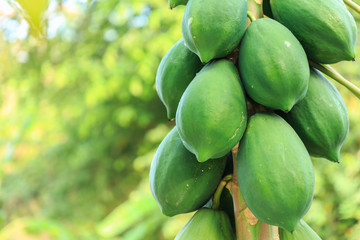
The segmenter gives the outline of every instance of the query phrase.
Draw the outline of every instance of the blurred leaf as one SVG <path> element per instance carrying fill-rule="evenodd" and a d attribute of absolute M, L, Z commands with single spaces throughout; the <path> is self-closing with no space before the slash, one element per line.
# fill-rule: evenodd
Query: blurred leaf
<path fill-rule="evenodd" d="M 36 35 L 42 35 L 44 31 L 44 28 L 43 15 L 48 6 L 49 2 L 49 0 L 17 0 L 17 1 L 23 10 L 23 14 L 25 18 L 28 22 L 30 26 L 31 31 Z"/>
<path fill-rule="evenodd" d="M 139 192 L 135 192 L 130 195 L 130 199 L 120 205 L 111 212 L 97 227 L 97 231 L 100 236 L 105 237 L 113 237 L 119 235 L 123 233 L 131 227 L 137 225 L 137 230 L 127 234 L 133 238 L 124 238 L 127 239 L 140 239 L 139 237 L 135 237 L 137 234 L 144 235 L 143 230 L 144 232 L 148 228 L 148 224 L 144 223 L 139 225 L 140 222 L 142 222 L 152 213 L 159 210 L 157 204 L 152 195 L 148 193 L 144 194 L 140 194 Z M 156 222 L 156 219 L 152 219 Z M 151 214 L 151 219 L 153 216 Z"/>

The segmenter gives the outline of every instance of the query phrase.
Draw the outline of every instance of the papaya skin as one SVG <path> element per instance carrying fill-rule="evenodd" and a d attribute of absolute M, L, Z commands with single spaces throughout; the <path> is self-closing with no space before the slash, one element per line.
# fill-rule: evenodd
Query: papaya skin
<path fill-rule="evenodd" d="M 246 0 L 228 0 L 224 1 L 212 0 L 190 0 L 186 6 L 182 21 L 182 32 L 185 44 L 189 49 L 198 55 L 202 62 L 206 63 L 215 58 L 221 58 L 228 55 L 238 46 L 239 42 L 245 31 L 247 16 L 247 9 Z"/>
<path fill-rule="evenodd" d="M 170 9 L 174 8 L 180 5 L 186 5 L 188 1 L 189 0 L 169 0 L 169 5 Z"/>
<path fill-rule="evenodd" d="M 268 224 L 278 226 L 290 232 L 294 231 L 298 223 L 311 206 L 314 190 L 314 171 L 310 157 L 304 145 L 296 133 L 286 121 L 276 114 L 261 113 L 257 113 L 250 118 L 246 131 L 239 145 L 237 160 L 237 176 L 241 193 L 248 207 L 251 211 L 259 220 Z"/>
<path fill-rule="evenodd" d="M 189 50 L 185 47 L 183 39 L 180 39 L 166 54 L 161 61 L 157 71 L 156 78 L 156 89 L 159 97 L 165 106 L 167 111 L 167 116 L 169 120 L 174 119 L 176 114 L 177 107 L 183 93 L 189 84 L 196 75 L 196 73 L 200 71 L 203 66 L 201 62 L 196 55 Z"/>
<path fill-rule="evenodd" d="M 219 60 L 206 65 L 196 76 L 185 91 L 180 101 L 176 115 L 176 124 L 185 147 L 191 152 L 195 154 L 199 162 L 203 162 L 209 159 L 222 157 L 228 153 L 239 141 L 245 130 L 247 118 L 247 111 L 245 97 L 236 68 L 230 61 L 224 60 Z"/>
<path fill-rule="evenodd" d="M 210 199 L 221 179 L 226 163 L 226 158 L 210 160 L 205 163 L 199 163 L 194 155 L 185 148 L 182 143 L 178 133 L 176 125 L 164 139 L 157 150 L 151 165 L 150 174 L 150 187 L 153 195 L 161 209 L 162 213 L 167 216 L 172 216 L 183 213 L 191 212 L 200 208 Z"/>
<path fill-rule="evenodd" d="M 244 86 L 248 95 L 256 102 L 273 109 L 279 109 L 283 111 L 290 111 L 295 104 L 305 96 L 307 90 L 310 72 L 307 57 L 300 43 L 288 29 L 274 20 L 267 18 L 263 18 L 255 21 L 250 24 L 240 45 L 239 58 L 239 69 Z"/>
<path fill-rule="evenodd" d="M 206 208 L 201 208 L 203 209 L 198 210 L 195 214 L 186 224 L 180 231 L 175 238 L 175 240 L 188 240 L 192 239 L 201 240 L 235 240 L 235 237 L 232 231 L 231 225 L 228 217 L 225 212 Z"/>
<path fill-rule="evenodd" d="M 299 102 L 289 113 L 283 115 L 285 119 L 292 126 L 304 143 L 310 154 L 315 157 L 323 157 L 334 162 L 339 162 L 340 154 L 340 150 L 348 135 L 349 129 L 349 120 L 346 107 L 340 94 L 337 90 L 331 83 L 322 73 L 315 69 L 311 70 L 308 92 L 304 99 Z"/>
<path fill-rule="evenodd" d="M 300 220 L 300 221 L 297 227 L 293 233 L 287 232 L 287 231 L 280 228 L 279 230 L 279 234 L 280 240 L 321 240 L 321 239 L 317 234 L 304 220 Z"/>
<path fill-rule="evenodd" d="M 303 46 L 309 58 L 318 63 L 330 64 L 345 60 L 349 61 L 355 59 L 355 48 L 357 37 L 357 30 L 355 21 L 353 17 L 347 9 L 343 1 L 335 0 L 319 0 L 315 1 L 309 0 L 269 0 L 274 18 L 291 30 Z"/>

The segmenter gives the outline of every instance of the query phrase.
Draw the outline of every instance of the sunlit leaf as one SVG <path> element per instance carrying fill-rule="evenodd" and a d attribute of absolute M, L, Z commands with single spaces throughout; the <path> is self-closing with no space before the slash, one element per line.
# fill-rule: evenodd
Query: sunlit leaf
<path fill-rule="evenodd" d="M 25 18 L 28 22 L 29 23 L 31 32 L 36 35 L 41 36 L 44 32 L 44 27 L 45 29 L 43 18 L 44 13 L 48 6 L 49 2 L 49 0 L 17 0 L 23 11 L 23 14 Z"/>

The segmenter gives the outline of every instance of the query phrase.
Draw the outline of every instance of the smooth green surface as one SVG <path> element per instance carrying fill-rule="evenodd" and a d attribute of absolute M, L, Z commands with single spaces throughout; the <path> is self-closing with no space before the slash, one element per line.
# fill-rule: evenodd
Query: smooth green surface
<path fill-rule="evenodd" d="M 289 231 L 294 231 L 299 221 L 310 208 L 313 197 L 315 180 L 314 177 L 314 171 L 310 157 L 305 147 L 296 133 L 287 122 L 277 115 L 265 113 L 257 113 L 250 118 L 245 134 L 239 145 L 237 160 L 237 173 L 241 193 L 248 207 L 255 216 L 261 221 L 271 225 L 279 226 Z"/>
<path fill-rule="evenodd" d="M 242 136 L 246 127 L 247 113 L 245 98 L 244 94 L 236 68 L 230 61 L 224 60 L 220 60 L 208 64 L 197 74 L 184 93 L 179 104 L 176 115 L 176 124 L 178 128 L 180 136 L 186 148 L 190 151 L 195 154 L 198 161 L 203 162 L 211 158 L 216 158 L 221 157 L 228 153 L 238 142 Z"/>
<path fill-rule="evenodd" d="M 225 157 L 220 159 L 213 159 L 203 163 L 199 163 L 196 159 L 195 155 L 190 152 L 184 147 L 182 143 L 176 126 L 170 133 L 166 136 L 160 145 L 154 157 L 150 170 L 150 188 L 163 213 L 168 216 L 172 216 L 197 210 L 207 202 L 215 191 L 221 179 L 225 167 L 226 161 Z"/>
<path fill-rule="evenodd" d="M 215 58 L 219 58 L 227 56 L 235 49 L 239 42 L 245 31 L 247 14 L 247 9 L 246 0 L 228 0 L 224 1 L 212 0 L 190 0 L 186 7 L 182 21 L 182 33 L 187 47 L 192 51 L 198 55 L 202 62 L 206 63 Z"/>
<path fill-rule="evenodd" d="M 309 77 L 309 68 L 306 55 L 300 43 L 290 31 L 282 25 L 274 20 L 267 18 L 262 18 L 251 23 L 246 32 L 240 46 L 239 59 L 239 68 L 242 80 L 247 93 L 253 100 L 263 105 L 273 109 L 279 109 L 283 111 L 288 111 L 300 100 L 305 96 L 308 85 Z"/>
<path fill-rule="evenodd" d="M 169 120 L 175 118 L 177 107 L 182 95 L 186 88 L 195 76 L 197 72 L 199 72 L 203 66 L 197 55 L 193 53 L 185 47 L 183 39 L 180 39 L 166 54 L 161 61 L 157 71 L 156 78 L 156 89 L 159 97 L 164 104 L 167 110 L 167 116 Z"/>
<path fill-rule="evenodd" d="M 341 96 L 335 87 L 331 83 L 322 73 L 315 69 L 312 69 L 311 72 L 308 92 L 304 99 L 297 104 L 288 114 L 284 114 L 284 117 L 301 138 L 309 152 L 311 156 L 323 157 L 335 162 L 340 161 L 340 150 L 348 135 L 349 129 L 349 121 L 347 109 Z"/>
<path fill-rule="evenodd" d="M 170 9 L 174 8 L 180 5 L 186 5 L 188 1 L 189 0 L 169 0 L 169 5 Z"/>
<path fill-rule="evenodd" d="M 209 209 L 203 208 L 198 211 L 195 214 L 186 224 L 180 231 L 175 238 L 175 240 L 190 240 L 194 239 L 199 240 L 235 240 L 235 237 L 232 231 L 231 225 L 228 217 L 225 212 Z"/>
<path fill-rule="evenodd" d="M 274 18 L 289 28 L 302 44 L 309 58 L 316 62 L 330 64 L 345 60 L 352 60 L 355 56 L 355 48 L 357 36 L 357 30 L 354 18 L 346 8 L 344 2 L 339 0 L 319 0 L 315 1 L 311 0 L 270 0 L 271 7 Z"/>
<path fill-rule="evenodd" d="M 317 234 L 305 221 L 301 219 L 297 227 L 293 233 L 287 232 L 287 231 L 280 228 L 279 227 L 279 232 L 280 240 L 321 240 L 321 239 Z"/>

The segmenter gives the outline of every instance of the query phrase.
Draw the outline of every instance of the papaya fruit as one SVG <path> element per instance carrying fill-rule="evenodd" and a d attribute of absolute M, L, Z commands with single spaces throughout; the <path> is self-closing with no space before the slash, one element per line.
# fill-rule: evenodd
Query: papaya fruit
<path fill-rule="evenodd" d="M 321 239 L 317 234 L 304 220 L 300 220 L 300 221 L 297 227 L 293 233 L 287 232 L 287 231 L 280 228 L 279 229 L 279 234 L 280 240 L 321 240 Z"/>
<path fill-rule="evenodd" d="M 169 0 L 168 3 L 169 1 L 169 5 L 170 9 L 174 8 L 180 5 L 186 5 L 188 1 L 189 0 Z"/>
<path fill-rule="evenodd" d="M 185 47 L 183 39 L 180 39 L 166 54 L 161 61 L 157 71 L 156 78 L 156 89 L 159 97 L 165 106 L 167 111 L 167 116 L 169 120 L 175 118 L 177 107 L 182 95 L 186 88 L 195 76 L 201 69 L 203 65 L 197 56 Z"/>
<path fill-rule="evenodd" d="M 193 216 L 180 231 L 175 238 L 175 240 L 188 240 L 192 239 L 201 240 L 235 240 L 235 237 L 232 231 L 229 219 L 225 212 L 206 208 L 202 208 L 196 212 Z"/>
<path fill-rule="evenodd" d="M 303 143 L 296 133 L 286 121 L 276 114 L 262 113 L 257 113 L 251 117 L 244 135 L 239 145 L 237 160 L 237 174 L 240 191 L 249 209 L 259 220 L 268 224 L 278 226 L 290 232 L 294 231 L 299 221 L 303 217 L 310 207 L 313 198 L 314 188 L 314 171 L 310 157 Z"/>
<path fill-rule="evenodd" d="M 304 143 L 310 155 L 317 157 L 323 157 L 335 162 L 339 161 L 340 150 L 347 137 L 349 130 L 349 120 L 347 110 L 343 100 L 338 91 L 324 75 L 316 69 L 312 69 L 311 71 L 308 91 L 304 99 L 299 102 L 288 114 L 283 114 L 283 116 L 288 123 L 293 127 Z"/>
<path fill-rule="evenodd" d="M 352 60 L 355 56 L 355 48 L 357 36 L 357 30 L 355 21 L 353 17 L 347 9 L 343 1 L 337 0 L 319 0 L 315 1 L 311 0 L 270 0 L 271 9 L 275 19 L 291 30 L 301 43 L 305 50 L 309 58 L 318 63 L 330 64 L 345 60 Z"/>
<path fill-rule="evenodd" d="M 150 168 L 150 187 L 153 195 L 165 216 L 172 216 L 183 213 L 194 211 L 200 208 L 210 199 L 221 179 L 225 166 L 226 158 L 210 160 L 204 163 L 199 163 L 196 159 L 195 155 L 189 152 L 183 145 L 176 126 L 175 126 L 164 139 L 159 146 L 156 152 Z"/>
<path fill-rule="evenodd" d="M 247 118 L 247 113 L 245 97 L 236 68 L 229 60 L 219 60 L 208 64 L 200 71 L 186 89 L 180 101 L 176 115 L 176 123 L 181 138 L 186 148 L 191 152 L 195 154 L 198 161 L 203 162 L 209 159 L 222 157 L 228 153 L 239 141 L 245 130 Z"/>
<path fill-rule="evenodd" d="M 250 24 L 244 36 L 240 46 L 239 57 L 239 69 L 244 86 L 249 96 L 256 102 L 273 109 L 279 109 L 283 111 L 288 111 L 300 100 L 305 96 L 308 85 L 310 71 L 306 55 L 300 43 L 288 29 L 274 20 L 267 18 L 263 18 L 255 21 Z"/>
<path fill-rule="evenodd" d="M 190 0 L 186 6 L 182 21 L 182 32 L 185 44 L 189 49 L 198 55 L 202 62 L 206 63 L 215 58 L 221 58 L 228 55 L 238 46 L 239 42 L 245 31 L 247 19 L 247 9 L 246 0 L 229 0 L 225 1 L 211 0 Z"/>

